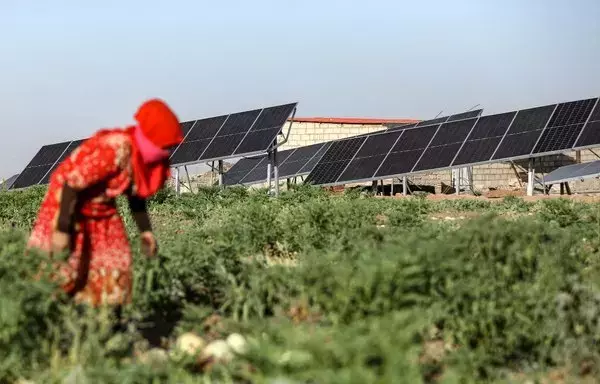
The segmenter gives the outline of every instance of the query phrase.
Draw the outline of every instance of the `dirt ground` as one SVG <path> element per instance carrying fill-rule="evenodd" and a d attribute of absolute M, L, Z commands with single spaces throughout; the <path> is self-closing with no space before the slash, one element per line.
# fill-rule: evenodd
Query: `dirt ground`
<path fill-rule="evenodd" d="M 454 195 L 456 194 L 428 194 L 425 199 L 432 200 L 445 200 L 468 199 L 489 201 L 493 202 L 495 201 L 500 202 L 505 196 L 515 196 L 521 198 L 526 201 L 537 201 L 543 199 L 563 198 L 577 201 L 588 202 L 600 202 L 600 194 L 583 194 L 561 195 L 557 194 L 545 195 L 539 192 L 533 196 L 526 196 L 525 191 L 495 190 L 486 193 L 481 196 L 476 196 L 468 194 Z M 390 198 L 401 199 L 411 196 L 404 196 L 401 194 L 395 194 L 395 196 L 376 196 L 380 198 Z"/>

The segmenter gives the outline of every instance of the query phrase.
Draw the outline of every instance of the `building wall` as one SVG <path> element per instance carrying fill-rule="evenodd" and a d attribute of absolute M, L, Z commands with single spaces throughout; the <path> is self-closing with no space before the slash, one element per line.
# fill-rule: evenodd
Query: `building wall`
<path fill-rule="evenodd" d="M 339 139 L 357 135 L 379 131 L 386 129 L 386 127 L 381 125 L 367 125 L 345 124 L 294 122 L 291 128 L 288 140 L 281 148 L 283 150 Z M 289 122 L 284 128 L 284 133 L 287 133 L 289 128 Z"/>
<path fill-rule="evenodd" d="M 354 124 L 343 124 L 294 122 L 288 140 L 280 149 L 287 149 L 369 133 L 384 130 L 386 126 L 367 124 L 362 125 Z M 475 190 L 485 192 L 491 188 L 504 189 L 516 189 L 525 188 L 527 184 L 527 161 L 515 161 L 514 165 L 509 162 L 473 166 L 473 185 Z M 549 156 L 536 159 L 534 165 L 536 172 L 536 176 L 540 177 L 561 166 L 572 164 L 576 162 L 576 155 L 574 151 L 566 154 Z M 452 176 L 451 170 L 446 171 L 426 173 L 410 177 L 411 182 L 422 185 L 434 186 L 437 193 L 441 192 L 444 185 L 452 185 Z M 600 181 L 596 179 L 570 183 L 571 190 L 579 192 L 592 191 L 600 191 Z M 599 160 L 591 151 L 580 151 L 581 162 Z M 289 124 L 284 128 L 284 132 L 288 132 Z M 553 186 L 553 190 L 558 190 L 560 186 Z M 595 152 L 600 155 L 600 151 Z"/>

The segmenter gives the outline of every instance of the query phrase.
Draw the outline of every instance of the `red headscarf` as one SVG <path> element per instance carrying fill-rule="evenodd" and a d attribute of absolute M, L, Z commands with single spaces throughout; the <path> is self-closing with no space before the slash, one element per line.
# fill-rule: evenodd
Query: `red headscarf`
<path fill-rule="evenodd" d="M 143 103 L 135 114 L 138 125 L 128 130 L 132 137 L 133 148 L 132 159 L 133 176 L 136 188 L 136 195 L 143 198 L 150 197 L 163 187 L 170 174 L 169 151 L 159 151 L 181 143 L 183 136 L 178 119 L 174 113 L 164 101 L 157 99 L 153 99 Z M 143 145 L 147 145 L 148 142 L 156 146 L 155 156 L 158 150 L 160 157 L 155 161 L 150 161 L 142 155 Z M 143 136 L 142 141 L 147 144 L 140 142 L 140 132 Z"/>

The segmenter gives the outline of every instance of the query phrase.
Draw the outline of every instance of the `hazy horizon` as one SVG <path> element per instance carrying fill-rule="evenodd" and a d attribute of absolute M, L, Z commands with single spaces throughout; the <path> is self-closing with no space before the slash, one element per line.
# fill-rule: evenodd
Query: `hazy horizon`
<path fill-rule="evenodd" d="M 460 112 L 479 104 L 485 115 L 551 103 L 600 96 L 600 22 L 600 2 L 592 0 L 475 1 L 471 0 L 409 2 L 405 1 L 323 1 L 281 2 L 272 0 L 207 2 L 203 1 L 107 1 L 96 4 L 84 4 L 62 0 L 45 3 L 28 0 L 0 2 L 0 31 L 4 37 L 0 73 L 0 100 L 3 104 L 0 128 L 3 135 L 0 168 L 0 178 L 20 172 L 42 145 L 89 136 L 99 128 L 130 125 L 139 103 L 150 97 L 161 97 L 171 104 L 182 121 L 290 102 L 299 101 L 297 116 L 311 116 L 426 119 L 436 115 Z"/>

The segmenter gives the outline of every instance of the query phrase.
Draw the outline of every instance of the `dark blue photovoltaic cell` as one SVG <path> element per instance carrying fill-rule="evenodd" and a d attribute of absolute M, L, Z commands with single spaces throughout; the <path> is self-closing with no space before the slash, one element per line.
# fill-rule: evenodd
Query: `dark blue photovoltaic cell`
<path fill-rule="evenodd" d="M 322 158 L 329 148 L 331 144 L 330 142 L 326 142 L 328 143 L 324 143 L 323 147 L 321 147 L 314 157 L 309 160 L 300 170 L 298 173 L 301 175 L 304 174 L 310 173 Z"/>
<path fill-rule="evenodd" d="M 26 167 L 32 167 L 44 165 L 51 165 L 55 163 L 59 158 L 70 143 L 70 141 L 65 142 L 47 145 L 43 146 L 34 157 Z"/>
<path fill-rule="evenodd" d="M 584 128 L 579 138 L 573 147 L 587 147 L 600 144 L 600 120 L 598 121 L 589 122 Z"/>
<path fill-rule="evenodd" d="M 549 121 L 557 105 L 548 105 L 519 111 L 513 121 L 492 159 L 504 159 L 529 155 L 533 150 L 545 127 Z"/>
<path fill-rule="evenodd" d="M 244 158 L 235 163 L 233 167 L 223 175 L 223 185 L 233 185 L 237 184 L 250 172 L 262 161 L 263 157 L 256 158 Z"/>
<path fill-rule="evenodd" d="M 379 178 L 387 176 L 394 176 L 409 173 L 413 168 L 438 129 L 439 125 L 434 125 L 425 127 L 417 127 L 413 129 L 403 130 L 402 134 L 388 155 L 382 163 L 379 169 L 376 173 L 375 177 Z"/>
<path fill-rule="evenodd" d="M 402 131 L 393 131 L 367 137 L 363 145 L 336 182 L 367 179 L 372 178 L 381 163 L 384 159 L 391 148 L 402 134 Z"/>
<path fill-rule="evenodd" d="M 412 172 L 449 167 L 451 164 L 462 144 L 477 121 L 477 118 L 470 118 L 472 119 L 459 120 L 442 124 L 435 135 L 433 139 L 421 158 L 412 170 Z"/>
<path fill-rule="evenodd" d="M 227 119 L 228 115 L 219 116 L 203 119 L 191 122 L 192 124 L 184 140 L 171 155 L 170 159 L 171 165 L 176 165 L 194 162 L 197 161 L 201 154 L 203 153 L 219 130 L 223 125 Z"/>
<path fill-rule="evenodd" d="M 15 189 L 28 187 L 33 185 L 37 185 L 44 175 L 51 169 L 52 165 L 43 165 L 41 166 L 29 167 L 24 169 L 19 175 L 15 181 L 11 189 Z"/>
<path fill-rule="evenodd" d="M 267 159 L 258 163 L 256 167 L 248 172 L 241 180 L 241 184 L 249 184 L 258 183 L 266 180 L 268 169 L 268 156 L 264 156 L 260 159 Z M 279 165 L 279 178 L 286 178 L 287 175 L 282 174 L 281 169 L 282 165 L 285 164 L 286 160 L 291 156 L 296 149 L 282 151 L 277 153 L 277 158 Z M 274 171 L 272 168 L 271 172 L 271 176 L 274 177 Z"/>
<path fill-rule="evenodd" d="M 581 132 L 593 109 L 597 99 L 587 99 L 559 104 L 556 109 L 548 125 L 542 134 L 533 152 L 537 154 L 547 152 L 563 150 L 572 148 L 577 138 Z"/>
<path fill-rule="evenodd" d="M 464 165 L 474 163 L 489 161 L 491 158 L 502 138 L 508 129 L 517 111 L 498 114 L 480 117 L 453 162 L 451 166 Z"/>
<path fill-rule="evenodd" d="M 236 149 L 242 141 L 251 127 L 255 122 L 262 110 L 255 110 L 237 113 L 230 115 L 225 122 L 212 141 L 197 160 L 203 160 L 208 161 L 212 159 L 225 158 L 233 155 Z"/>
<path fill-rule="evenodd" d="M 306 183 L 318 185 L 326 184 L 335 182 L 344 170 L 356 153 L 366 139 L 364 136 L 360 138 L 353 138 L 332 142 L 329 148 L 320 161 L 306 179 Z"/>
<path fill-rule="evenodd" d="M 58 166 L 82 143 L 86 140 L 77 140 L 72 142 L 71 142 L 67 148 L 55 164 L 50 170 L 42 179 L 40 182 L 40 184 L 44 185 L 49 183 L 51 175 Z"/>

